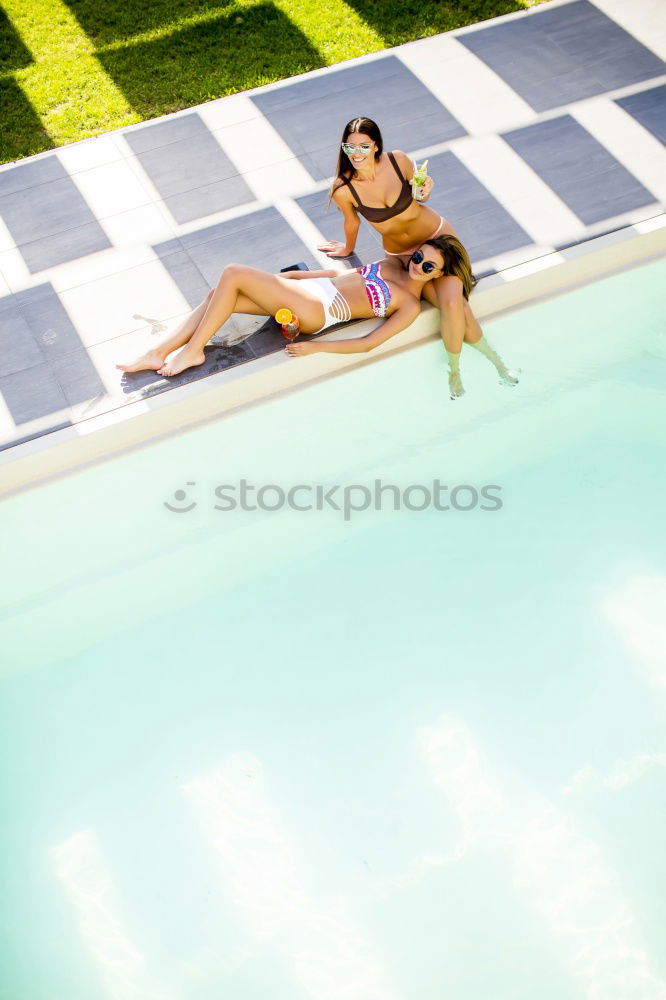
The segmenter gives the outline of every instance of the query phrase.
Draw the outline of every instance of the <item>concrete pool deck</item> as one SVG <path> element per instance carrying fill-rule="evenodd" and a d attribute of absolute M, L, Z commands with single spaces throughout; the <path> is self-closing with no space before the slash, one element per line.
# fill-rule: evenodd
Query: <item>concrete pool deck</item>
<path fill-rule="evenodd" d="M 604 233 L 647 233 L 666 202 L 666 21 L 656 0 L 637 0 L 629 11 L 621 0 L 555 0 L 548 4 L 206 104 L 0 168 L 0 457 L 3 471 L 62 435 L 83 438 L 105 425 L 108 431 L 160 400 L 160 409 L 206 388 L 206 379 L 224 373 L 234 377 L 259 371 L 269 380 L 306 363 L 286 356 L 276 326 L 251 317 L 230 320 L 207 349 L 207 364 L 168 380 L 151 371 L 125 376 L 114 365 L 143 349 L 203 298 L 224 265 L 236 260 L 271 270 L 302 260 L 312 268 L 332 263 L 315 249 L 318 241 L 341 236 L 340 213 L 325 207 L 341 126 L 360 113 L 378 120 L 388 148 L 402 148 L 420 160 L 428 157 L 436 187 L 429 203 L 451 220 L 469 249 L 477 273 L 491 275 L 481 289 L 576 256 L 580 244 Z M 363 225 L 356 249 L 364 263 L 382 253 L 376 233 Z M 419 336 L 436 334 L 432 314 Z M 366 332 L 352 323 L 344 336 Z M 402 334 L 390 348 L 407 342 Z"/>

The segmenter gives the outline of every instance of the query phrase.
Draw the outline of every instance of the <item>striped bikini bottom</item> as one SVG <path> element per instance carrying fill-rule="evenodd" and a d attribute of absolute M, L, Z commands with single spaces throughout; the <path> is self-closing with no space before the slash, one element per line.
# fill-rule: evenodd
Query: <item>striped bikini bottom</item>
<path fill-rule="evenodd" d="M 316 278 L 302 279 L 304 283 L 304 289 L 311 290 L 321 303 L 324 309 L 325 322 L 321 328 L 314 332 L 319 333 L 333 325 L 351 320 L 352 316 L 350 307 L 347 301 L 335 287 L 330 278 L 320 277 Z"/>

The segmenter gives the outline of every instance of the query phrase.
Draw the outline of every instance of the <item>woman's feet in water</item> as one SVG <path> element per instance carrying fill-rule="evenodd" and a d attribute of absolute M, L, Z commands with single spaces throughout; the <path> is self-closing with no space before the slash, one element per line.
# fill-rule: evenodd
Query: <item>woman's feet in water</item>
<path fill-rule="evenodd" d="M 462 396 L 465 392 L 461 379 L 459 369 L 460 353 L 447 352 L 449 363 L 449 373 L 448 377 L 450 396 L 452 401 Z"/>
<path fill-rule="evenodd" d="M 516 373 L 508 369 L 499 355 L 489 344 L 483 334 L 479 341 L 470 345 L 485 356 L 495 367 L 500 377 L 501 383 L 510 386 L 518 384 L 519 380 Z"/>
<path fill-rule="evenodd" d="M 455 400 L 465 394 L 465 390 L 462 384 L 460 373 L 458 371 L 454 372 L 450 372 L 448 377 L 450 396 L 451 400 Z"/>

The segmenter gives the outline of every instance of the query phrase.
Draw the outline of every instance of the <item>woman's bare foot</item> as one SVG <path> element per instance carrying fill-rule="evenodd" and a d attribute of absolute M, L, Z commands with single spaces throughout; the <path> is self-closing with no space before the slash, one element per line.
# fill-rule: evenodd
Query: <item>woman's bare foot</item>
<path fill-rule="evenodd" d="M 156 349 L 152 349 L 141 356 L 133 362 L 126 364 L 117 364 L 115 368 L 128 372 L 136 372 L 142 370 L 158 370 L 164 363 L 165 355 Z"/>
<path fill-rule="evenodd" d="M 189 345 L 185 345 L 174 357 L 171 361 L 166 361 L 158 370 L 158 374 L 165 376 L 171 376 L 179 374 L 187 368 L 203 364 L 205 361 L 205 355 L 204 351 L 196 352 Z"/>

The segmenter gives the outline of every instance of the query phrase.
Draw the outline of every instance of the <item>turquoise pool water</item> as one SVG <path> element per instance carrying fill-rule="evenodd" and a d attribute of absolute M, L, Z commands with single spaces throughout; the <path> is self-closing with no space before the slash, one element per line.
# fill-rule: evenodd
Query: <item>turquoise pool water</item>
<path fill-rule="evenodd" d="M 434 341 L 5 501 L 1 641 L 2 863 L 0 994 L 3 1000 L 214 1000 L 656 1000 L 666 995 L 664 804 L 666 657 L 666 564 L 664 538 L 666 339 L 660 302 L 666 262 L 659 261 L 486 324 L 486 335 L 523 379 L 515 390 L 499 386 L 491 365 L 467 348 L 461 365 L 467 396 L 450 403 L 442 347 Z M 374 484 L 500 486 L 501 509 L 362 511 L 216 511 L 215 487 L 244 479 L 258 486 Z M 164 502 L 196 508 L 173 514 Z"/>

